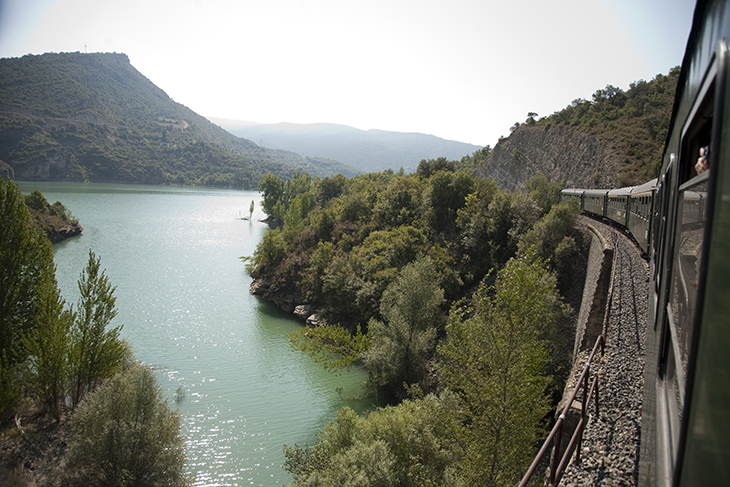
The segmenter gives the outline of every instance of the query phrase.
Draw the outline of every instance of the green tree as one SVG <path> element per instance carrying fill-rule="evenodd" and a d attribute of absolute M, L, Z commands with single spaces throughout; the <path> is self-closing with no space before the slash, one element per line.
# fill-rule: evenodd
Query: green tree
<path fill-rule="evenodd" d="M 430 178 L 435 173 L 444 169 L 451 172 L 455 172 L 456 163 L 453 161 L 449 161 L 444 157 L 440 157 L 437 159 L 421 160 L 416 171 L 417 176 L 426 179 Z"/>
<path fill-rule="evenodd" d="M 446 485 L 453 460 L 447 434 L 446 422 L 448 401 L 429 395 L 422 399 L 404 401 L 399 405 L 376 410 L 363 419 L 349 408 L 343 408 L 338 414 L 336 419 L 319 432 L 317 444 L 312 447 L 284 447 L 287 460 L 284 468 L 296 477 L 291 487 L 317 486 L 400 487 L 416 487 Z"/>
<path fill-rule="evenodd" d="M 441 359 L 439 370 L 444 384 L 459 397 L 461 409 L 454 423 L 460 457 L 459 474 L 466 485 L 515 485 L 533 458 L 535 446 L 543 433 L 542 422 L 551 405 L 545 391 L 551 380 L 546 374 L 550 362 L 548 337 L 564 318 L 565 311 L 555 287 L 555 278 L 531 251 L 522 257 L 511 259 L 499 273 L 493 286 L 482 285 L 474 297 L 475 311 L 454 306 L 449 317 L 446 342 L 439 348 Z"/>
<path fill-rule="evenodd" d="M 270 216 L 274 217 L 274 209 L 277 203 L 283 199 L 284 191 L 285 181 L 277 177 L 270 173 L 268 173 L 260 182 L 258 188 L 259 192 L 262 194 L 262 206 L 265 213 Z"/>
<path fill-rule="evenodd" d="M 46 198 L 42 194 L 39 190 L 35 189 L 30 194 L 25 197 L 25 202 L 28 208 L 30 208 L 41 211 L 45 211 L 49 204 Z"/>
<path fill-rule="evenodd" d="M 70 310 L 65 309 L 65 303 L 61 298 L 54 279 L 43 282 L 39 290 L 41 303 L 35 327 L 22 340 L 29 355 L 27 377 L 26 379 L 34 394 L 55 418 L 59 420 L 68 385 L 68 364 L 70 344 L 70 330 L 73 320 L 73 315 Z"/>
<path fill-rule="evenodd" d="M 385 191 L 379 192 L 377 198 L 377 202 L 374 211 L 374 215 L 383 225 L 390 226 L 413 225 L 415 221 L 420 215 L 420 187 L 422 185 L 418 178 L 411 176 L 402 176 L 394 178 L 389 184 Z"/>
<path fill-rule="evenodd" d="M 70 367 L 71 381 L 71 396 L 74 406 L 78 405 L 85 394 L 94 388 L 103 380 L 111 377 L 121 369 L 126 349 L 119 337 L 122 326 L 107 329 L 118 312 L 115 305 L 114 288 L 110 283 L 105 273 L 100 267 L 100 260 L 90 251 L 87 266 L 82 273 L 78 283 L 80 298 L 75 314 L 71 335 Z"/>
<path fill-rule="evenodd" d="M 388 231 L 372 231 L 363 242 L 352 250 L 349 255 L 333 256 L 329 265 L 322 278 L 322 287 L 325 301 L 328 306 L 328 318 L 347 326 L 359 323 L 367 323 L 371 317 L 377 316 L 380 308 L 380 301 L 382 294 L 389 284 L 397 278 L 399 270 L 426 250 L 427 239 L 420 230 L 409 226 L 401 226 Z"/>
<path fill-rule="evenodd" d="M 543 174 L 538 173 L 531 176 L 527 183 L 527 194 L 535 201 L 542 211 L 543 215 L 549 212 L 552 206 L 560 202 L 560 193 L 565 185 L 561 182 L 551 184 Z"/>
<path fill-rule="evenodd" d="M 185 486 L 191 483 L 185 472 L 184 437 L 180 433 L 180 417 L 165 402 L 152 372 L 147 368 L 136 365 L 123 373 L 117 375 L 88 396 L 72 417 L 72 426 L 75 434 L 69 442 L 69 461 L 71 474 L 67 480 L 67 484 L 90 486 Z"/>
<path fill-rule="evenodd" d="M 315 199 L 320 206 L 324 207 L 331 200 L 340 196 L 344 190 L 347 180 L 342 174 L 337 174 L 331 178 L 327 177 L 318 181 L 316 185 L 315 194 Z"/>
<path fill-rule="evenodd" d="M 373 321 L 369 324 L 370 348 L 366 354 L 365 363 L 375 384 L 379 386 L 388 386 L 398 391 L 405 384 L 421 384 L 426 379 L 429 354 L 433 351 L 438 330 L 444 325 L 445 314 L 440 310 L 444 300 L 444 292 L 439 283 L 439 276 L 430 257 L 420 257 L 402 269 L 397 280 L 390 285 L 383 294 L 380 306 L 383 321 Z"/>
<path fill-rule="evenodd" d="M 336 371 L 350 368 L 354 363 L 362 358 L 369 348 L 370 340 L 368 334 L 363 334 L 360 325 L 354 334 L 338 325 L 325 325 L 311 328 L 307 327 L 301 327 L 288 335 L 290 341 L 293 348 L 307 353 L 317 362 L 322 364 L 326 370 Z"/>
<path fill-rule="evenodd" d="M 257 246 L 252 258 L 245 257 L 244 260 L 251 260 L 254 267 L 257 273 L 265 272 L 279 264 L 284 257 L 286 252 L 286 243 L 282 235 L 281 229 L 277 228 L 264 233 L 264 236 Z"/>
<path fill-rule="evenodd" d="M 7 361 L 5 365 L 10 366 L 26 357 L 21 338 L 35 325 L 39 301 L 38 294 L 42 283 L 52 281 L 54 272 L 52 249 L 47 237 L 31 227 L 29 213 L 18 187 L 11 181 L 6 182 L 0 178 L 0 344 L 0 355 Z"/>
<path fill-rule="evenodd" d="M 529 248 L 534 247 L 539 257 L 550 260 L 551 267 L 557 272 L 560 288 L 565 289 L 569 284 L 571 266 L 577 252 L 577 245 L 573 235 L 575 223 L 579 209 L 574 206 L 560 203 L 553 206 L 548 213 L 520 238 L 518 246 L 520 253 L 525 253 Z"/>
<path fill-rule="evenodd" d="M 6 411 L 19 397 L 20 389 L 16 379 L 16 366 L 25 360 L 28 354 L 22 338 L 31 333 L 38 323 L 43 304 L 40 294 L 44 283 L 48 286 L 55 285 L 52 248 L 48 238 L 31 226 L 29 213 L 19 189 L 13 182 L 0 179 L 0 412 Z"/>
<path fill-rule="evenodd" d="M 513 218 L 512 207 L 513 197 L 505 191 L 499 191 L 492 200 L 489 205 L 487 212 L 487 241 L 491 259 L 491 263 L 494 267 L 499 268 L 505 264 L 515 253 L 517 249 L 516 242 L 510 233 L 513 226 Z"/>
<path fill-rule="evenodd" d="M 448 234 L 455 229 L 458 210 L 465 206 L 465 198 L 474 191 L 474 179 L 467 171 L 453 172 L 443 169 L 433 174 L 428 180 L 428 183 L 422 194 L 424 213 L 424 218 L 430 230 L 435 234 Z"/>

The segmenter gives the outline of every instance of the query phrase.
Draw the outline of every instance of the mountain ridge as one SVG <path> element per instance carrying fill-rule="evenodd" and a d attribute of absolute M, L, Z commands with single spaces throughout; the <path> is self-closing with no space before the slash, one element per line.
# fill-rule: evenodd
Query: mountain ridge
<path fill-rule="evenodd" d="M 28 179 L 168 184 L 186 184 L 255 189 L 267 171 L 282 177 L 291 177 L 297 170 L 323 177 L 340 173 L 353 176 L 357 171 L 335 161 L 301 156 L 290 151 L 280 151 L 260 147 L 251 141 L 236 137 L 171 98 L 131 65 L 126 55 L 114 53 L 48 53 L 0 59 L 0 177 Z"/>
<path fill-rule="evenodd" d="M 414 172 L 421 160 L 443 157 L 457 160 L 482 148 L 478 145 L 444 139 L 433 135 L 411 132 L 399 132 L 376 129 L 364 130 L 342 124 L 326 123 L 300 124 L 288 122 L 280 122 L 275 124 L 258 124 L 235 128 L 231 125 L 220 124 L 225 129 L 237 136 L 252 140 L 260 145 L 277 149 L 293 151 L 307 157 L 322 157 L 338 161 L 357 168 L 364 172 L 376 172 L 386 170 L 397 170 L 402 167 L 408 172 Z"/>

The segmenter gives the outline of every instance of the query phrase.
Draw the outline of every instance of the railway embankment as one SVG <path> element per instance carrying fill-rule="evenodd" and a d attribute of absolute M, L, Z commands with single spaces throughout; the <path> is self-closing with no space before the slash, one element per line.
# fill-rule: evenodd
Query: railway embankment
<path fill-rule="evenodd" d="M 597 415 L 593 404 L 580 448 L 580 462 L 576 462 L 575 454 L 559 485 L 565 486 L 614 485 L 631 486 L 637 484 L 641 430 L 641 406 L 644 378 L 644 361 L 648 290 L 648 266 L 634 243 L 612 227 L 581 216 L 581 223 L 589 229 L 592 236 L 582 303 L 578 318 L 575 342 L 574 367 L 565 389 L 564 402 L 570 395 L 598 336 L 604 334 L 606 341 L 604 354 L 593 367 L 599 367 L 599 409 Z M 566 427 L 572 429 L 579 418 L 581 405 L 575 402 Z M 568 431 L 562 438 L 569 438 L 573 431 Z"/>

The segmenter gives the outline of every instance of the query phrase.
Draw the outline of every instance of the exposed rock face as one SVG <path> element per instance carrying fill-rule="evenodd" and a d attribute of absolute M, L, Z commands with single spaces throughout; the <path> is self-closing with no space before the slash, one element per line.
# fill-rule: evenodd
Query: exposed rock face
<path fill-rule="evenodd" d="M 300 305 L 296 306 L 293 312 L 297 317 L 305 321 L 307 320 L 307 319 L 311 314 L 311 306 L 309 305 Z"/>
<path fill-rule="evenodd" d="M 591 188 L 616 187 L 626 158 L 622 151 L 611 144 L 573 128 L 564 126 L 529 126 L 523 125 L 508 137 L 498 143 L 485 163 L 476 169 L 475 174 L 480 177 L 496 179 L 498 185 L 511 192 L 517 189 L 523 190 L 532 174 L 542 174 L 551 182 L 565 181 L 566 187 Z"/>
<path fill-rule="evenodd" d="M 250 293 L 261 297 L 271 302 L 284 311 L 290 313 L 294 313 L 298 306 L 302 303 L 303 299 L 288 289 L 281 287 L 266 280 L 260 279 L 254 279 L 250 287 Z"/>
<path fill-rule="evenodd" d="M 46 232 L 49 239 L 52 243 L 56 243 L 71 237 L 76 236 L 81 234 L 83 230 L 83 227 L 77 223 L 66 226 L 55 228 Z"/>
<path fill-rule="evenodd" d="M 302 296 L 295 292 L 283 288 L 264 279 L 259 278 L 255 278 L 250 286 L 250 293 L 261 297 L 269 301 L 284 311 L 293 314 L 301 320 L 311 327 L 322 326 L 326 326 L 326 321 L 322 318 L 317 310 L 311 304 L 297 304 L 302 302 Z"/>

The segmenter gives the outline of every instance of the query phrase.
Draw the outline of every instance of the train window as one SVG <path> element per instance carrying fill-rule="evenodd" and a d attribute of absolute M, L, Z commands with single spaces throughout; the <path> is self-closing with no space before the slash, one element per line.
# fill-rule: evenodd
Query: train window
<path fill-rule="evenodd" d="M 663 335 L 664 386 L 667 393 L 667 404 L 673 404 L 674 413 L 670 415 L 674 434 L 678 433 L 677 425 L 681 422 L 685 399 L 685 389 L 693 337 L 695 333 L 695 318 L 700 298 L 699 291 L 705 230 L 705 218 L 704 207 L 707 199 L 708 183 L 711 166 L 711 153 L 715 92 L 715 69 L 711 69 L 689 114 L 688 120 L 683 129 L 677 168 L 677 180 L 673 230 L 674 242 L 671 251 L 671 264 L 670 281 Z"/>
<path fill-rule="evenodd" d="M 702 101 L 695 106 L 690 115 L 691 122 L 686 126 L 683 136 L 679 172 L 679 184 L 681 185 L 687 181 L 710 169 L 710 155 L 709 151 L 711 144 L 712 126 L 714 106 L 714 81 L 702 91 Z"/>
<path fill-rule="evenodd" d="M 703 208 L 707 197 L 708 177 L 701 177 L 699 181 L 693 181 L 681 187 L 678 202 L 678 221 L 675 245 L 674 269 L 670 304 L 675 322 L 676 331 L 682 364 L 686 367 L 691 342 L 698 290 L 705 224 Z"/>

